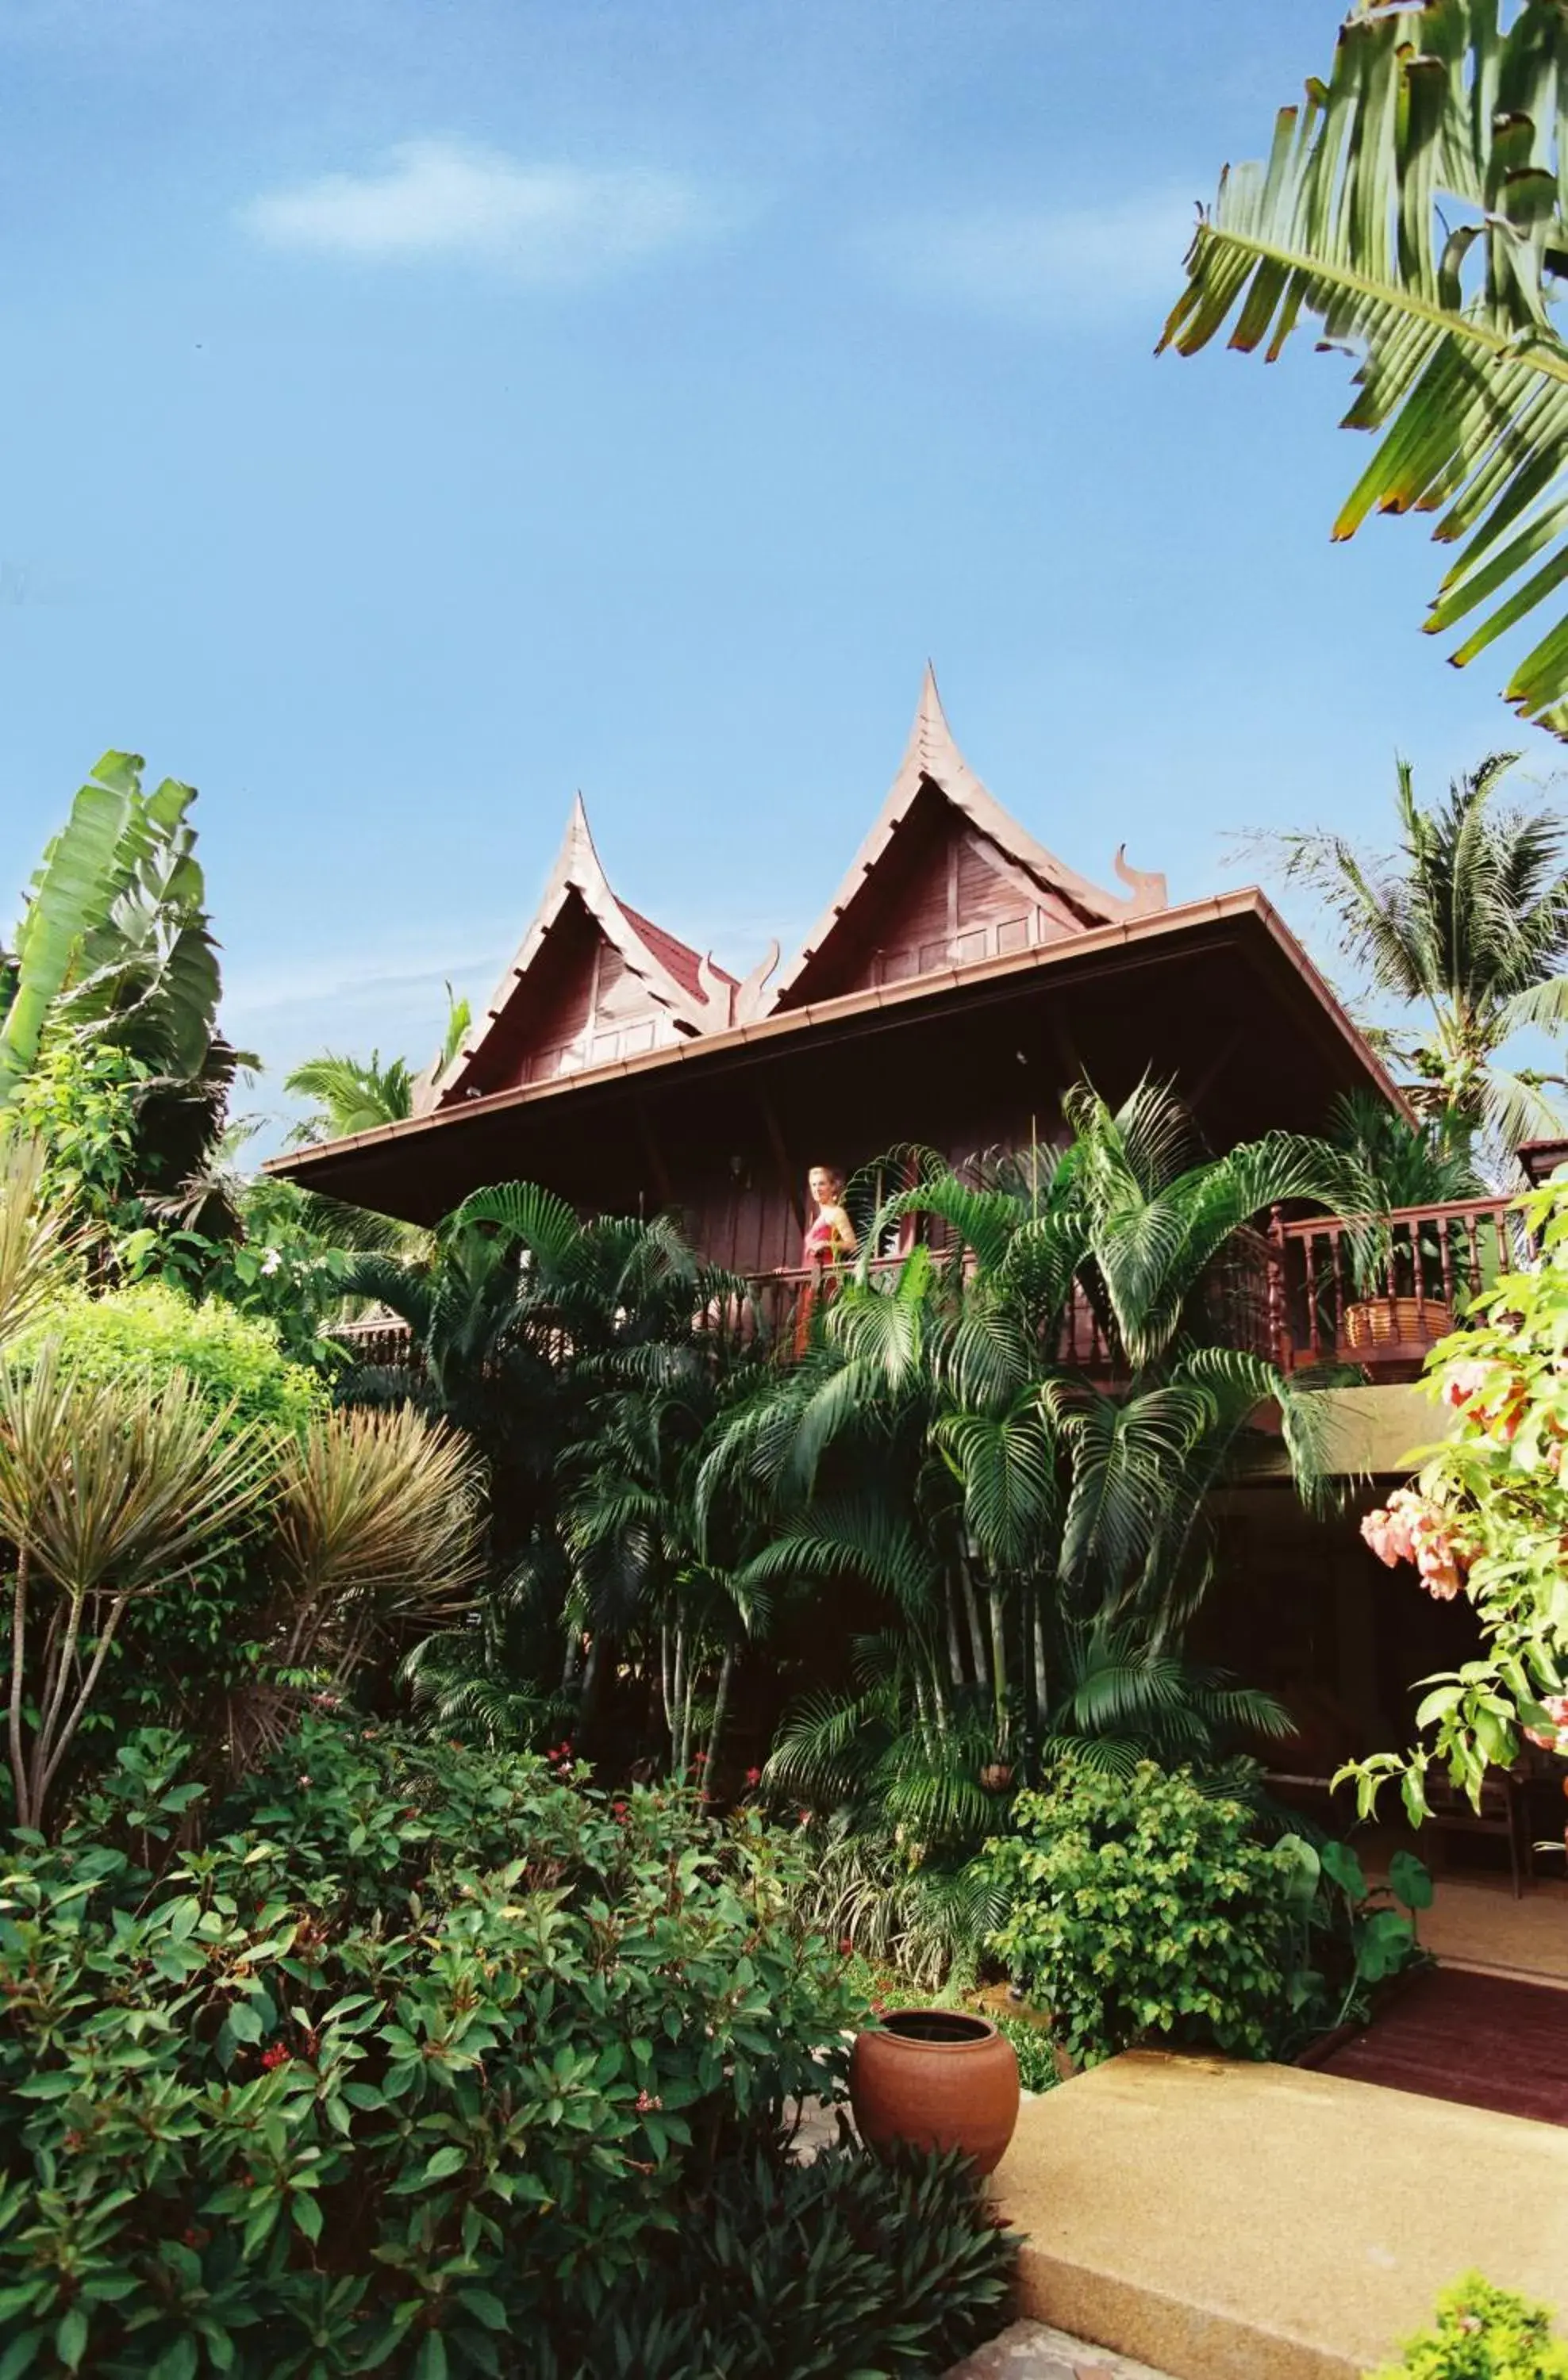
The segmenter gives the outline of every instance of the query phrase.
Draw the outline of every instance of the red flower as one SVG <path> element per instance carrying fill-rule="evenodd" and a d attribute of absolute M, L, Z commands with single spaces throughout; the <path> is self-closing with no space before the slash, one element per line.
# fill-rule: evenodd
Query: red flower
<path fill-rule="evenodd" d="M 699 1767 L 707 1766 L 708 1756 L 706 1752 L 699 1750 L 693 1756 L 693 1767 Z"/>
<path fill-rule="evenodd" d="M 841 1954 L 846 1956 L 852 1955 L 854 1947 L 852 1937 L 845 1936 L 840 1939 L 839 1947 Z"/>
<path fill-rule="evenodd" d="M 650 2095 L 645 2088 L 638 2093 L 636 2104 L 637 2111 L 645 2114 L 650 2112 L 662 2110 L 662 2103 L 661 2097 L 656 2095 Z"/>
<path fill-rule="evenodd" d="M 291 2055 L 283 2042 L 274 2042 L 263 2054 L 260 2061 L 265 2070 L 273 2070 L 291 2062 Z"/>
<path fill-rule="evenodd" d="M 612 1806 L 612 1815 L 617 1823 L 625 1823 L 628 1815 L 628 1804 L 624 1801 L 615 1801 Z"/>
<path fill-rule="evenodd" d="M 745 1782 L 748 1788 L 754 1788 L 760 1784 L 762 1772 L 760 1767 L 752 1767 L 746 1771 Z"/>

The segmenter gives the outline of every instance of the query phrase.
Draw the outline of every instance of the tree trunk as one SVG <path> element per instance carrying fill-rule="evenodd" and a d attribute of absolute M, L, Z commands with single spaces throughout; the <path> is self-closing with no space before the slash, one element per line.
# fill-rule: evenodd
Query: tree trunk
<path fill-rule="evenodd" d="M 946 1631 L 948 1657 L 951 1679 L 954 1688 L 961 1688 L 965 1682 L 955 1596 L 951 1576 L 943 1581 L 942 1597 Z"/>
<path fill-rule="evenodd" d="M 977 1684 L 983 1687 L 990 1682 L 990 1672 L 973 1580 L 967 1559 L 961 1552 L 958 1557 L 958 1565 L 966 1608 Z"/>
<path fill-rule="evenodd" d="M 725 1646 L 717 1682 L 712 1723 L 710 1734 L 703 1782 L 711 1791 L 714 1769 L 718 1756 L 723 1726 L 735 1663 L 735 1651 L 733 1644 Z"/>
<path fill-rule="evenodd" d="M 993 1579 L 990 1584 L 989 1594 L 991 1645 L 994 1722 L 998 1752 L 1005 1750 L 1008 1730 L 1006 1700 L 1008 1678 L 1005 1635 L 1005 1617 L 1002 1584 Z"/>

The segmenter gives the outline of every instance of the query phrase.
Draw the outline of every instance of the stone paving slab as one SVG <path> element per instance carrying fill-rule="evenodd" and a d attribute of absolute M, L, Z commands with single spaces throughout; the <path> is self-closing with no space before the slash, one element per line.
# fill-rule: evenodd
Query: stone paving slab
<path fill-rule="evenodd" d="M 1022 2320 L 979 2349 L 947 2375 L 947 2380 L 1165 2380 L 1147 2366 L 1074 2338 L 1061 2331 L 1035 2322 Z"/>

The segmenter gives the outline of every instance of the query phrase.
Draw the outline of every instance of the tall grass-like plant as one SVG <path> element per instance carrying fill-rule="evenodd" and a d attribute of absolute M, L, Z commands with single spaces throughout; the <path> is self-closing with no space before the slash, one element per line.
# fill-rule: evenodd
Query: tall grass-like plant
<path fill-rule="evenodd" d="M 83 1721 L 128 1607 L 135 1597 L 177 1594 L 184 1572 L 216 1539 L 252 1525 L 267 1500 L 272 1441 L 257 1428 L 235 1430 L 180 1378 L 153 1390 L 144 1382 L 83 1383 L 48 1351 L 24 1372 L 0 1367 L 0 1535 L 13 1548 L 7 1740 L 18 1824 L 40 1829 L 64 1759 Z"/>
<path fill-rule="evenodd" d="M 279 1450 L 276 1562 L 289 1602 L 282 1664 L 298 1668 L 328 1655 L 340 1680 L 359 1663 L 375 1633 L 404 1624 L 442 1625 L 458 1615 L 481 1573 L 479 1536 L 480 1480 L 477 1455 L 462 1437 L 410 1409 L 338 1412 Z"/>
<path fill-rule="evenodd" d="M 63 1216 L 43 1196 L 44 1152 L 38 1143 L 0 1129 L 0 1346 L 36 1319 L 70 1283 L 76 1271 L 77 1245 Z"/>

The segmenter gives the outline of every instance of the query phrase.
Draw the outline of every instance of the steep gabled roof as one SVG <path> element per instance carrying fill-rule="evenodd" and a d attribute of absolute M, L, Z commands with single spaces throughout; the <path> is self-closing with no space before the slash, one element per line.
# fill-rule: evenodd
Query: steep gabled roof
<path fill-rule="evenodd" d="M 850 913 L 861 904 L 895 837 L 920 802 L 939 794 L 1007 868 L 1020 871 L 1060 913 L 1064 910 L 1080 931 L 1162 910 L 1167 901 L 1165 878 L 1128 868 L 1121 850 L 1115 856 L 1116 872 L 1131 889 L 1126 896 L 1111 892 L 1078 876 L 1029 834 L 994 798 L 958 749 L 942 708 L 932 667 L 929 662 L 905 757 L 879 813 L 836 894 L 772 990 L 766 1006 L 772 1011 L 797 1004 L 802 978 L 841 934 Z"/>
<path fill-rule="evenodd" d="M 530 981 L 549 934 L 574 904 L 580 904 L 604 940 L 646 990 L 650 1008 L 666 1010 L 679 1030 L 693 1036 L 723 1029 L 731 1024 L 737 982 L 725 970 L 618 900 L 598 857 L 580 793 L 575 799 L 563 844 L 534 917 L 475 1026 L 448 1066 L 424 1091 L 422 1111 L 449 1105 L 468 1096 L 482 1053 L 497 1035 L 511 1036 L 525 1023 L 530 998 Z"/>

